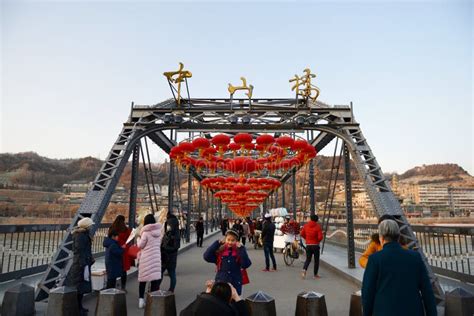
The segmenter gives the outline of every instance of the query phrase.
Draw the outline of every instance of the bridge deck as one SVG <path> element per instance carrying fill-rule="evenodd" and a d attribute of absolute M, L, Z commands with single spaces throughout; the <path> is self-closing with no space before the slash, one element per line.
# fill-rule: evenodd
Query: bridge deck
<path fill-rule="evenodd" d="M 264 265 L 264 255 L 262 250 L 255 250 L 248 245 L 246 245 L 253 264 L 248 271 L 251 283 L 244 287 L 243 298 L 259 290 L 263 290 L 275 298 L 278 315 L 294 315 L 297 294 L 302 291 L 311 290 L 326 294 L 326 301 L 328 309 L 330 315 L 348 315 L 349 308 L 350 294 L 357 290 L 357 286 L 339 276 L 333 272 L 323 268 L 320 271 L 322 278 L 315 281 L 307 276 L 307 280 L 301 280 L 299 274 L 303 264 L 297 262 L 291 267 L 285 267 L 281 253 L 275 254 L 279 270 L 278 272 L 260 272 Z M 204 288 L 205 281 L 214 277 L 215 267 L 203 261 L 202 254 L 206 246 L 221 235 L 215 235 L 204 241 L 204 248 L 198 248 L 194 247 L 179 255 L 178 260 L 177 276 L 176 301 L 178 313 L 191 302 Z M 129 315 L 142 315 L 144 311 L 138 310 L 138 279 L 134 276 L 129 278 L 127 286 L 127 306 Z M 94 311 L 96 302 L 96 295 L 90 295 L 85 300 L 85 304 L 90 311 Z M 168 289 L 169 279 L 166 275 L 161 288 Z"/>

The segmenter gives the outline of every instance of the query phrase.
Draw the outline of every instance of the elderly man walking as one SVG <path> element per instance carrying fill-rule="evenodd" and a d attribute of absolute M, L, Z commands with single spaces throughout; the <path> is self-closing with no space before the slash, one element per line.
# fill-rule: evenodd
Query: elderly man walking
<path fill-rule="evenodd" d="M 379 236 L 383 249 L 369 256 L 367 267 L 364 274 L 362 288 L 363 316 L 396 316 L 401 315 L 418 316 L 433 316 L 437 315 L 435 298 L 426 268 L 420 254 L 415 251 L 403 249 L 398 242 L 400 233 L 398 224 L 393 220 L 384 220 L 379 225 Z"/>

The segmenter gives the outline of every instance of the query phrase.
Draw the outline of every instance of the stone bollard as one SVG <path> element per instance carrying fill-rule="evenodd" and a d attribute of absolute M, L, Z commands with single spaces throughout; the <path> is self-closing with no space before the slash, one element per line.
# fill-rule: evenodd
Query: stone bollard
<path fill-rule="evenodd" d="M 350 307 L 349 316 L 361 316 L 363 315 L 362 310 L 361 291 L 360 289 L 352 294 L 351 293 L 350 303 Z"/>
<path fill-rule="evenodd" d="M 167 291 L 158 290 L 158 291 L 148 293 L 146 300 L 146 305 L 144 315 L 147 316 L 176 316 L 177 314 L 176 308 L 175 297 L 174 293 Z"/>
<path fill-rule="evenodd" d="M 298 293 L 296 307 L 295 316 L 328 316 L 324 293 L 323 294 L 312 291 L 307 292 L 303 292 L 299 294 Z"/>
<path fill-rule="evenodd" d="M 9 289 L 5 292 L 2 304 L 1 311 L 1 315 L 8 316 L 19 316 L 34 315 L 35 311 L 34 294 L 34 288 L 25 284 L 21 283 Z"/>
<path fill-rule="evenodd" d="M 272 297 L 262 291 L 259 291 L 246 298 L 246 302 L 251 316 L 276 316 L 276 312 L 275 301 Z"/>
<path fill-rule="evenodd" d="M 126 316 L 127 314 L 126 295 L 124 291 L 114 288 L 110 289 L 101 290 L 97 300 L 95 316 Z"/>
<path fill-rule="evenodd" d="M 445 316 L 472 316 L 474 313 L 474 296 L 469 292 L 461 288 L 456 288 L 450 292 L 445 295 L 446 300 L 445 303 Z"/>
<path fill-rule="evenodd" d="M 72 287 L 67 287 L 63 286 L 50 290 L 49 295 L 46 316 L 79 316 L 79 309 L 77 297 L 77 292 L 76 288 Z"/>

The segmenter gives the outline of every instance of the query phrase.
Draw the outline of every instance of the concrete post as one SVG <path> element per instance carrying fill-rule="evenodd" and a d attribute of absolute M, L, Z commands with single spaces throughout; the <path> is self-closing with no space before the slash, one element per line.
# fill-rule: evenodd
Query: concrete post
<path fill-rule="evenodd" d="M 127 314 L 126 295 L 125 291 L 114 288 L 100 291 L 97 301 L 96 308 L 96 316 L 126 316 Z"/>
<path fill-rule="evenodd" d="M 328 314 L 324 294 L 319 293 L 311 291 L 303 292 L 299 294 L 298 293 L 296 307 L 295 316 L 328 316 Z"/>
<path fill-rule="evenodd" d="M 77 296 L 77 292 L 76 288 L 72 287 L 66 287 L 62 286 L 54 289 L 49 292 L 49 296 L 47 308 L 46 316 L 79 316 L 79 309 Z"/>
<path fill-rule="evenodd" d="M 159 290 L 154 292 L 148 293 L 146 300 L 146 304 L 144 316 L 175 316 L 177 315 L 175 299 L 174 293 L 167 291 L 163 291 Z"/>
<path fill-rule="evenodd" d="M 6 290 L 3 300 L 2 305 L 1 311 L 1 315 L 8 316 L 25 316 L 34 315 L 35 311 L 34 295 L 35 291 L 34 288 L 28 285 L 21 283 Z"/>
<path fill-rule="evenodd" d="M 349 316 L 363 316 L 362 309 L 361 292 L 360 290 L 351 294 Z"/>
<path fill-rule="evenodd" d="M 446 293 L 445 297 L 446 299 L 445 312 L 445 316 L 472 316 L 474 313 L 474 295 L 461 288 L 456 288 L 450 292 Z"/>
<path fill-rule="evenodd" d="M 261 291 L 259 291 L 246 298 L 246 302 L 251 316 L 276 316 L 276 312 L 275 301 L 272 297 Z"/>

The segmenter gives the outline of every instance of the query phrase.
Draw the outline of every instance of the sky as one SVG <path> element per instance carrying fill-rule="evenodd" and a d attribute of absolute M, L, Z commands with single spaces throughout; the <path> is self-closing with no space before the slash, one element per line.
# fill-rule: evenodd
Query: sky
<path fill-rule="evenodd" d="M 437 163 L 457 163 L 474 175 L 473 82 L 473 7 L 471 1 L 243 1 L 234 2 L 132 1 L 3 1 L 1 5 L 0 153 L 32 151 L 51 158 L 73 158 L 89 156 L 105 158 L 128 116 L 131 102 L 150 106 L 171 97 L 163 72 L 177 69 L 178 62 L 182 61 L 194 76 L 189 80 L 191 97 L 228 97 L 227 83 L 237 84 L 242 75 L 254 86 L 254 97 L 293 97 L 288 80 L 308 66 L 317 76 L 316 83 L 321 89 L 320 100 L 329 104 L 354 104 L 354 115 L 384 172 L 403 172 L 417 165 Z M 154 160 L 165 159 L 164 153 L 157 151 L 152 154 Z"/>

